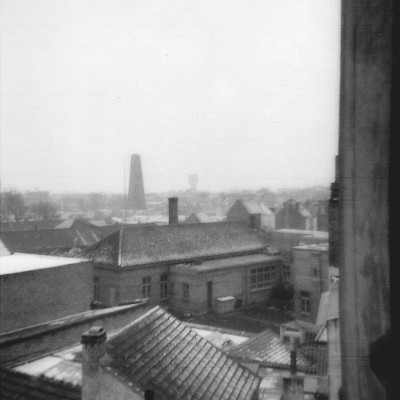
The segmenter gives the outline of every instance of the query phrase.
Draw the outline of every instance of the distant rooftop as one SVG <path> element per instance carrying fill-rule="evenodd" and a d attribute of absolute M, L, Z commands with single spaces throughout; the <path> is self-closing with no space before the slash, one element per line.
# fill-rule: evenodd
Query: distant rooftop
<path fill-rule="evenodd" d="M 60 257 L 40 255 L 19 253 L 16 253 L 8 255 L 1 258 L 0 267 L 0 275 L 15 274 L 24 272 L 57 267 L 87 262 L 87 260 L 75 258 Z"/>

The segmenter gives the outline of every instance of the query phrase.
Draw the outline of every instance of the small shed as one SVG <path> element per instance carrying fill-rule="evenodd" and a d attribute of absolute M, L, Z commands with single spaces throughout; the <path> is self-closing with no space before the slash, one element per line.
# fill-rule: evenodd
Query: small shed
<path fill-rule="evenodd" d="M 215 308 L 215 312 L 219 314 L 222 314 L 234 311 L 235 297 L 231 296 L 226 296 L 224 297 L 220 297 L 216 298 Z"/>

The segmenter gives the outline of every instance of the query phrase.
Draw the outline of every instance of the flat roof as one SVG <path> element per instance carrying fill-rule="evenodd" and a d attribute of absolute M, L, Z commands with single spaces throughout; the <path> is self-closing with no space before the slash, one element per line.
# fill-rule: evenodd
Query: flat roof
<path fill-rule="evenodd" d="M 195 264 L 189 265 L 177 264 L 180 266 L 188 269 L 189 270 L 195 270 L 198 272 L 205 272 L 222 269 L 226 269 L 267 262 L 280 261 L 282 257 L 263 254 L 255 254 L 251 255 L 246 255 L 242 256 L 211 260 L 207 261 L 203 261 L 202 264 Z"/>
<path fill-rule="evenodd" d="M 321 243 L 317 244 L 310 244 L 306 245 L 294 246 L 293 249 L 298 250 L 305 250 L 324 251 L 328 251 L 329 249 L 329 244 L 327 243 Z"/>
<path fill-rule="evenodd" d="M 61 257 L 42 255 L 18 253 L 15 253 L 10 255 L 1 257 L 0 262 L 0 275 L 14 274 L 19 273 L 36 270 L 58 267 L 86 262 L 90 261 L 79 258 Z"/>
<path fill-rule="evenodd" d="M 329 235 L 329 232 L 323 231 L 304 230 L 296 229 L 290 229 L 286 228 L 288 229 L 281 229 L 273 231 L 272 233 L 277 233 L 288 234 L 308 236 L 318 238 L 324 238 L 328 239 Z"/>

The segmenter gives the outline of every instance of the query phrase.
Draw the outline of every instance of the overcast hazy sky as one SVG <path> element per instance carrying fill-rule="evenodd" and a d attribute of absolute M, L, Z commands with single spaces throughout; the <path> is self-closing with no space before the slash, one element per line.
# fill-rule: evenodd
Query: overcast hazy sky
<path fill-rule="evenodd" d="M 199 189 L 214 190 L 296 187 L 318 184 L 328 185 L 334 178 L 334 157 L 337 152 L 340 36 L 340 0 L 173 0 L 64 0 L 1 0 L 1 183 L 3 188 L 26 190 L 123 192 L 124 165 L 129 170 L 129 157 L 133 152 L 141 154 L 146 191 L 158 191 L 187 189 L 187 174 L 199 174 Z"/>

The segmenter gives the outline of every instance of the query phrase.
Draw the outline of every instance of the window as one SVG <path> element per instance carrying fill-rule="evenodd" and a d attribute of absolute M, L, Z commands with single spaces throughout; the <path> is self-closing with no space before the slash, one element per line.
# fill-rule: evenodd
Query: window
<path fill-rule="evenodd" d="M 151 277 L 143 277 L 142 280 L 143 285 L 142 288 L 142 293 L 144 298 L 148 298 L 150 297 L 151 287 Z"/>
<path fill-rule="evenodd" d="M 310 294 L 307 292 L 302 291 L 301 293 L 300 291 L 301 313 L 304 314 L 309 314 L 310 312 Z"/>
<path fill-rule="evenodd" d="M 291 269 L 290 265 L 283 265 L 282 273 L 283 283 L 286 284 L 291 284 Z"/>
<path fill-rule="evenodd" d="M 189 285 L 185 283 L 183 283 L 183 291 L 182 293 L 183 297 L 182 297 L 184 301 L 189 301 Z"/>
<path fill-rule="evenodd" d="M 250 289 L 253 290 L 261 289 L 270 287 L 276 280 L 276 270 L 275 266 L 269 266 L 265 267 L 261 267 L 257 268 L 251 270 L 250 279 Z"/>
<path fill-rule="evenodd" d="M 167 299 L 168 295 L 168 288 L 167 283 L 168 275 L 166 274 L 162 274 L 160 277 L 160 296 L 161 300 L 163 300 Z"/>
<path fill-rule="evenodd" d="M 95 300 L 99 300 L 100 299 L 99 284 L 99 277 L 94 277 L 94 298 Z"/>

